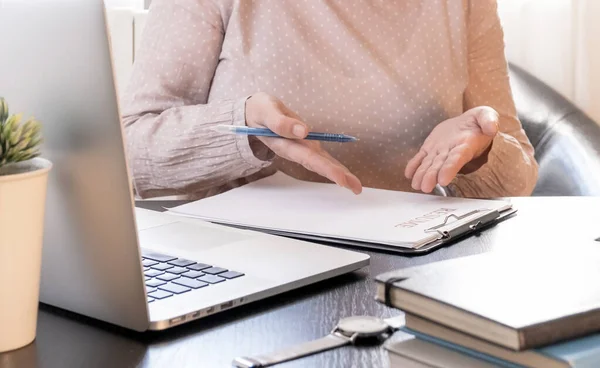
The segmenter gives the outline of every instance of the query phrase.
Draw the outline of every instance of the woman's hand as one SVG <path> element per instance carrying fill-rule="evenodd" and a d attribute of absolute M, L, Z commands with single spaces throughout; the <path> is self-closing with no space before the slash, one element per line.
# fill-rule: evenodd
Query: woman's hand
<path fill-rule="evenodd" d="M 495 110 L 489 107 L 476 107 L 459 116 L 445 121 L 436 126 L 425 141 L 420 150 L 408 163 L 405 172 L 405 176 L 412 180 L 412 188 L 429 194 L 436 185 L 446 186 L 454 179 L 459 172 L 468 173 L 476 170 L 487 161 L 487 156 L 494 138 L 498 132 L 499 116 Z"/>
<path fill-rule="evenodd" d="M 362 185 L 358 178 L 322 148 L 319 142 L 303 140 L 309 132 L 309 128 L 296 114 L 291 111 L 279 100 L 264 93 L 257 93 L 248 99 L 246 103 L 246 124 L 251 127 L 266 127 L 281 136 L 289 139 L 266 137 L 256 137 L 277 155 L 283 158 L 300 164 L 307 169 L 316 173 L 357 194 L 361 193 Z"/>

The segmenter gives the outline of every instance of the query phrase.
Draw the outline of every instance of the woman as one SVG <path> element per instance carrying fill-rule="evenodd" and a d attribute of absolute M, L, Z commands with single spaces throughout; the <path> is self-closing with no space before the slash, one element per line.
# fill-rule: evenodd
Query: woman
<path fill-rule="evenodd" d="M 137 194 L 143 197 L 182 194 L 195 198 L 209 196 L 280 170 L 302 180 L 329 180 L 360 194 L 362 186 L 429 193 L 438 185 L 446 188 L 450 195 L 468 197 L 521 196 L 531 194 L 538 176 L 532 147 L 517 118 L 509 84 L 501 24 L 498 17 L 496 0 L 405 0 L 401 1 L 299 0 L 153 0 L 123 106 L 129 156 Z M 210 128 L 220 124 L 266 127 L 289 139 L 225 135 Z M 358 143 L 319 144 L 302 140 L 309 130 L 357 135 Z"/>

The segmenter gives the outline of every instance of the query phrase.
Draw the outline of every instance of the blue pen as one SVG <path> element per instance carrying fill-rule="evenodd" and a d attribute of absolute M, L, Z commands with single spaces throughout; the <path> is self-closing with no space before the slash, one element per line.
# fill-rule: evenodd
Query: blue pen
<path fill-rule="evenodd" d="M 268 129 L 264 128 L 255 128 L 243 126 L 219 125 L 213 128 L 215 130 L 224 133 L 259 136 L 284 138 Z M 324 133 L 311 132 L 304 138 L 307 140 L 313 140 L 331 142 L 338 142 L 342 143 L 349 142 L 354 142 L 358 140 L 356 137 L 342 134 Z"/>

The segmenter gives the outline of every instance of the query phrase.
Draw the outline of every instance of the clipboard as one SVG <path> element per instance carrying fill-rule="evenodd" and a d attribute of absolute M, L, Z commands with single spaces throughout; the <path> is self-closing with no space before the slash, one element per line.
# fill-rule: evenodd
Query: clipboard
<path fill-rule="evenodd" d="M 341 191 L 333 184 L 297 180 L 282 173 L 278 173 L 218 195 L 185 204 L 168 210 L 171 214 L 201 219 L 212 223 L 296 239 L 308 240 L 325 244 L 384 251 L 395 254 L 412 255 L 422 255 L 450 244 L 457 240 L 476 233 L 509 217 L 516 212 L 510 201 L 499 199 L 475 199 L 459 198 L 367 188 L 359 198 L 349 201 L 346 192 Z"/>
<path fill-rule="evenodd" d="M 399 254 L 409 256 L 418 256 L 425 255 L 441 248 L 448 246 L 466 238 L 472 236 L 509 218 L 514 216 L 517 212 L 516 208 L 511 207 L 503 211 L 490 210 L 481 210 L 469 212 L 460 216 L 452 214 L 445 217 L 443 221 L 439 224 L 426 229 L 425 232 L 436 233 L 440 236 L 432 242 L 418 248 L 407 248 L 376 243 L 324 237 L 266 229 L 258 229 L 251 227 L 227 224 L 229 226 L 246 230 L 259 231 L 273 235 L 297 239 L 308 240 L 327 245 L 340 245 L 349 246 L 359 249 L 370 249 L 384 251 L 395 254 Z M 447 226 L 451 226 L 452 222 L 459 221 L 469 217 L 477 212 L 486 212 L 485 214 L 458 226 L 443 230 L 439 230 Z"/>
<path fill-rule="evenodd" d="M 438 230 L 445 224 L 447 224 L 448 220 L 453 218 L 459 220 L 471 215 L 470 213 L 460 216 L 450 215 L 445 218 L 443 223 L 430 228 L 425 231 L 435 231 L 440 235 L 438 240 L 421 248 L 415 249 L 408 249 L 409 253 L 416 253 L 420 254 L 430 252 L 438 248 L 452 244 L 467 237 L 475 235 L 482 231 L 495 225 L 517 214 L 517 208 L 512 207 L 504 211 L 491 211 L 480 217 L 447 231 Z"/>

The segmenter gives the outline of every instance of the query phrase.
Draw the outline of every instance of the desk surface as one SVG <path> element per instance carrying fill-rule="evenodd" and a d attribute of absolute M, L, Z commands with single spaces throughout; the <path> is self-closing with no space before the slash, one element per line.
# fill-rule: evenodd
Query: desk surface
<path fill-rule="evenodd" d="M 263 353 L 326 335 L 340 318 L 352 315 L 369 315 L 387 317 L 401 314 L 396 310 L 388 308 L 374 301 L 375 286 L 371 278 L 380 273 L 400 268 L 499 249 L 514 249 L 517 256 L 520 248 L 534 246 L 547 249 L 551 245 L 557 245 L 568 251 L 569 246 L 581 242 L 588 242 L 600 236 L 600 227 L 597 211 L 600 207 L 600 197 L 558 197 L 546 198 L 513 198 L 518 212 L 516 216 L 489 229 L 480 234 L 425 256 L 406 257 L 377 252 L 367 252 L 372 256 L 370 268 L 313 285 L 199 321 L 160 333 L 136 334 L 79 316 L 42 305 L 40 309 L 37 340 L 31 345 L 16 351 L 0 355 L 0 368 L 59 367 L 228 367 L 235 356 Z M 389 367 L 387 354 L 380 346 L 365 347 L 345 347 L 279 366 L 284 367 Z M 153 202 L 144 202 L 141 207 L 153 208 Z M 403 339 L 407 336 L 398 332 L 393 339 Z"/>

